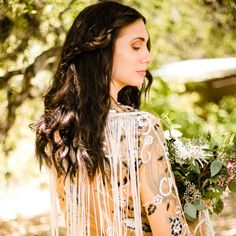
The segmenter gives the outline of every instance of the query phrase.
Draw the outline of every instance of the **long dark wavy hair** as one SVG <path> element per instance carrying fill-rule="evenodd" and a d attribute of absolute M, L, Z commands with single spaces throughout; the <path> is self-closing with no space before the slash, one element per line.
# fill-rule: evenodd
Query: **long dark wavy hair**
<path fill-rule="evenodd" d="M 57 70 L 50 87 L 45 97 L 44 103 L 45 109 L 44 113 L 36 123 L 36 153 L 41 167 L 43 163 L 50 167 L 54 166 L 58 175 L 65 174 L 75 175 L 79 164 L 84 165 L 91 180 L 99 169 L 105 175 L 103 163 L 104 153 L 103 154 L 104 129 L 107 117 L 110 107 L 110 95 L 109 95 L 112 71 L 114 43 L 121 29 L 141 18 L 145 22 L 145 18 L 136 10 L 128 6 L 112 1 L 103 1 L 87 7 L 77 16 L 66 37 L 62 50 L 60 59 Z M 131 106 L 135 108 L 139 108 L 141 100 L 141 94 L 148 91 L 152 82 L 152 76 L 148 71 L 146 80 L 141 88 L 129 86 L 123 88 L 118 95 L 118 101 L 123 104 Z M 148 42 L 148 47 L 150 51 L 150 42 Z"/>

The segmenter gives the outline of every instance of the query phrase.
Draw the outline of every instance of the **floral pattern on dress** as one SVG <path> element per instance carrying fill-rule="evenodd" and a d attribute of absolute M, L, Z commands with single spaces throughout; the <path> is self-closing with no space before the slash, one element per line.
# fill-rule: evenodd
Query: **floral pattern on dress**
<path fill-rule="evenodd" d="M 120 212 L 122 224 L 122 233 L 115 233 L 115 235 L 122 235 L 133 236 L 137 227 L 141 228 L 142 232 L 139 236 L 151 236 L 153 235 L 149 221 L 149 217 L 153 217 L 153 215 L 164 215 L 172 236 L 186 235 L 185 221 L 176 192 L 174 180 L 168 165 L 167 154 L 162 130 L 158 120 L 148 113 L 142 112 L 138 112 L 134 109 L 127 106 L 122 106 L 123 112 L 128 112 L 135 113 L 135 138 L 137 141 L 136 146 L 128 149 L 127 138 L 125 135 L 126 130 L 123 128 L 119 136 L 120 147 L 119 152 L 120 159 L 115 170 L 110 163 L 114 163 L 114 159 L 111 151 L 113 147 L 107 138 L 104 142 L 104 147 L 105 159 L 104 157 L 105 168 L 108 178 L 106 185 L 107 190 L 101 190 L 100 188 L 103 184 L 102 180 L 98 179 L 102 176 L 95 176 L 95 181 L 99 180 L 99 183 L 94 190 L 95 196 L 95 203 L 100 198 L 99 193 L 102 199 L 106 199 L 102 203 L 99 212 L 100 216 L 110 209 L 104 218 L 102 235 L 107 236 L 111 235 L 105 229 L 105 228 L 114 233 L 116 229 L 113 224 L 116 219 L 114 208 L 118 207 Z M 148 197 L 143 200 L 141 195 L 140 201 L 141 211 L 140 210 L 141 225 L 135 225 L 135 216 L 134 199 L 132 193 L 131 179 L 133 178 L 130 167 L 133 163 L 135 175 L 139 182 L 145 181 L 145 188 L 149 189 Z M 114 193 L 112 187 L 109 183 L 112 182 L 114 177 L 118 178 L 116 184 L 119 190 L 118 194 Z M 137 155 L 133 160 L 127 158 L 129 152 L 131 152 Z M 122 112 L 113 107 L 110 113 L 116 114 Z M 96 222 L 96 217 L 95 213 L 91 213 L 91 218 Z M 113 205 L 115 195 L 117 206 Z M 159 206 L 165 206 L 161 208 L 163 212 L 159 212 Z M 145 191 L 138 190 L 145 196 Z M 64 193 L 62 191 L 58 191 L 59 195 Z M 179 209 L 173 212 L 169 209 Z M 59 196 L 59 200 L 66 197 Z M 95 225 L 99 225 L 99 223 L 93 223 Z M 102 205 L 106 203 L 111 205 Z M 140 185 L 142 189 L 142 182 Z"/>
<path fill-rule="evenodd" d="M 182 225 L 180 221 L 179 217 L 175 217 L 177 218 L 170 218 L 171 226 L 171 235 L 173 236 L 177 236 L 181 235 L 183 226 Z"/>

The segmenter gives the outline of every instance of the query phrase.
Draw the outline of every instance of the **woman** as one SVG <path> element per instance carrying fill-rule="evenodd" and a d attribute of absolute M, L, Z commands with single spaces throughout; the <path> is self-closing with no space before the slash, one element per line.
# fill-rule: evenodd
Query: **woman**
<path fill-rule="evenodd" d="M 111 1 L 103 1 L 85 8 L 77 17 L 67 35 L 56 74 L 51 86 L 45 97 L 45 113 L 37 123 L 37 132 L 36 149 L 40 164 L 46 163 L 50 168 L 52 175 L 52 199 L 55 206 L 55 191 L 59 199 L 61 209 L 65 215 L 68 235 L 160 235 L 190 235 L 183 213 L 168 159 L 161 125 L 155 117 L 148 113 L 139 111 L 141 95 L 149 90 L 152 82 L 152 77 L 147 68 L 151 59 L 150 52 L 150 41 L 145 24 L 145 18 L 138 12 L 130 7 Z M 56 208 L 54 206 L 53 219 L 53 234 L 57 235 L 56 222 Z"/>

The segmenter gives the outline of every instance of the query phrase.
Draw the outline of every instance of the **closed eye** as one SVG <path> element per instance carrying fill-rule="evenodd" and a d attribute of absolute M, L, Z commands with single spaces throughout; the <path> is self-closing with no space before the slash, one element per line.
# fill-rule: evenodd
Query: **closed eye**
<path fill-rule="evenodd" d="M 138 50 L 142 47 L 133 47 L 135 46 L 131 47 L 135 50 Z"/>

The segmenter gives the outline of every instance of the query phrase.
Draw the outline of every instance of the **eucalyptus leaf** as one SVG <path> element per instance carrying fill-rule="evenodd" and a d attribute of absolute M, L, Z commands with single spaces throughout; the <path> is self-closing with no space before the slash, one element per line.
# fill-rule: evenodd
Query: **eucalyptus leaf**
<path fill-rule="evenodd" d="M 222 162 L 218 160 L 214 160 L 211 164 L 210 166 L 211 176 L 212 177 L 219 173 L 220 169 L 221 171 L 222 166 Z"/>
<path fill-rule="evenodd" d="M 207 207 L 203 200 L 201 200 L 199 204 L 196 205 L 196 209 L 199 211 L 206 210 L 207 208 Z"/>
<path fill-rule="evenodd" d="M 184 211 L 186 218 L 192 222 L 193 221 L 197 219 L 197 211 L 196 207 L 192 204 L 188 202 L 184 205 Z"/>

